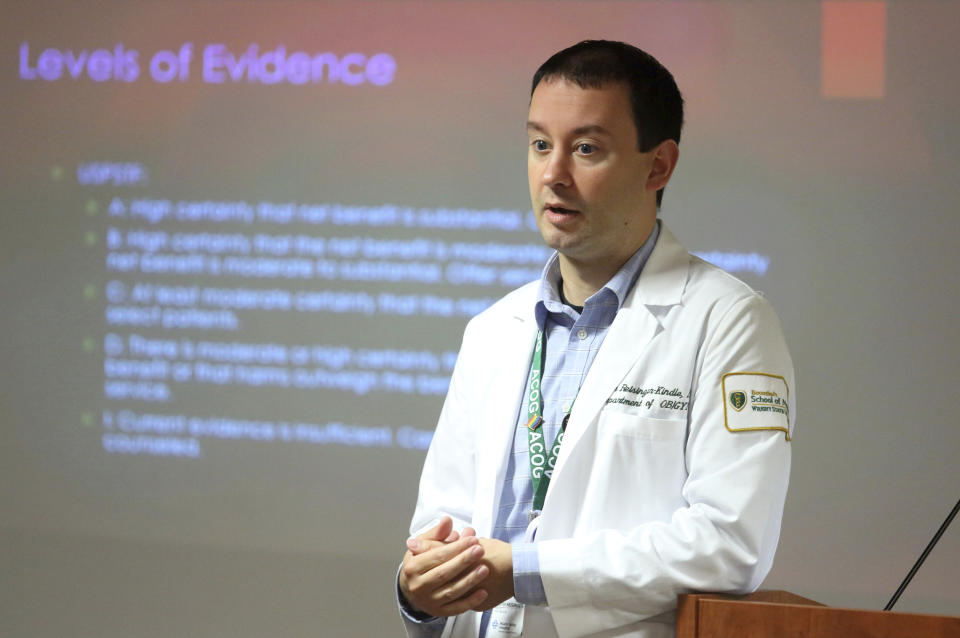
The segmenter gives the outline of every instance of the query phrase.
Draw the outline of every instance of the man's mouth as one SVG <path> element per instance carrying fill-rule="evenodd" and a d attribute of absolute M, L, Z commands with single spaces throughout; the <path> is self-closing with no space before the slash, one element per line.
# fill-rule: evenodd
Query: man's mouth
<path fill-rule="evenodd" d="M 568 208 L 557 205 L 549 204 L 544 206 L 544 210 L 555 214 L 568 215 L 579 213 L 579 211 L 575 209 Z"/>

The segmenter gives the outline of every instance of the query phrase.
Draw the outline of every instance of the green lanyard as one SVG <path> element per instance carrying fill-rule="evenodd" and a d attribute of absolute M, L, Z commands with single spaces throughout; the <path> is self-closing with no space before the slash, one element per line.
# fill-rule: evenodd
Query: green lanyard
<path fill-rule="evenodd" d="M 528 385 L 528 421 L 526 425 L 528 432 L 528 449 L 534 497 L 532 515 L 541 511 L 563 439 L 564 433 L 570 414 L 569 409 L 564 417 L 554 442 L 548 452 L 546 448 L 543 430 L 543 400 L 541 390 L 541 384 L 544 368 L 543 352 L 545 339 L 543 332 L 539 331 L 537 337 Z"/>

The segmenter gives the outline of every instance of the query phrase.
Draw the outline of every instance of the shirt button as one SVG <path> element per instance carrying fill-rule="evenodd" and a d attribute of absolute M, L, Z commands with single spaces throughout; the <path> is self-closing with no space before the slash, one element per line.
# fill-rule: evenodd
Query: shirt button
<path fill-rule="evenodd" d="M 588 334 L 586 330 L 582 328 L 578 330 L 577 335 L 580 340 L 583 340 L 587 338 Z"/>

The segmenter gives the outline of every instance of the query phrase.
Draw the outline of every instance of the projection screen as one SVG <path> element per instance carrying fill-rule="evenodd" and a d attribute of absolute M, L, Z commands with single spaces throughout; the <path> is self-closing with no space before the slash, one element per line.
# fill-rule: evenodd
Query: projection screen
<path fill-rule="evenodd" d="M 0 471 L 3 636 L 402 636 L 393 590 L 419 476 L 466 321 L 513 288 L 538 277 L 549 254 L 533 224 L 525 173 L 525 121 L 531 74 L 554 51 L 585 38 L 622 39 L 653 53 L 674 73 L 688 106 L 679 166 L 665 194 L 661 217 L 689 249 L 766 293 L 781 318 L 797 367 L 799 405 L 792 477 L 778 557 L 764 587 L 787 589 L 832 605 L 881 609 L 959 495 L 956 361 L 960 358 L 957 297 L 960 130 L 957 125 L 960 4 L 941 2 L 147 2 L 6 3 L 1 10 L 3 227 L 0 280 L 3 339 Z M 898 604 L 897 610 L 960 615 L 960 531 L 952 529 Z"/>

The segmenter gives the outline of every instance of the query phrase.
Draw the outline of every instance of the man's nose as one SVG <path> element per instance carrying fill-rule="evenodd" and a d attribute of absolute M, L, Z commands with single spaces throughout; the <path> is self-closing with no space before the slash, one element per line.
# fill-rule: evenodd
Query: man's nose
<path fill-rule="evenodd" d="M 570 156 L 556 149 L 547 159 L 542 176 L 543 185 L 552 187 L 555 186 L 570 186 L 572 183 L 572 177 L 570 169 Z"/>

